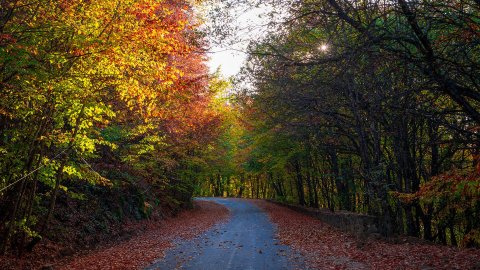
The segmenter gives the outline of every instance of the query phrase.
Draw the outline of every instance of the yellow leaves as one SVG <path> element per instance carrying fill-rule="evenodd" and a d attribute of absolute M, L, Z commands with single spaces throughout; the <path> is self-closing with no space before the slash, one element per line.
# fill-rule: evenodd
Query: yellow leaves
<path fill-rule="evenodd" d="M 416 195 L 417 194 L 409 193 L 404 193 L 393 191 L 391 191 L 389 192 L 390 196 L 391 196 L 398 199 L 403 203 L 408 205 L 413 203 L 417 201 L 418 199 Z"/>
<path fill-rule="evenodd" d="M 113 185 L 110 180 L 100 175 L 100 174 L 93 170 L 89 164 L 84 164 L 86 165 L 80 168 L 81 172 L 82 178 L 83 179 L 89 182 L 90 184 L 104 186 L 111 186 Z"/>
<path fill-rule="evenodd" d="M 28 66 L 35 74 L 18 74 L 14 79 L 19 81 L 18 85 L 29 94 L 17 99 L 16 93 L 12 94 L 13 105 L 9 108 L 0 108 L 0 115 L 23 113 L 15 116 L 26 121 L 32 121 L 34 115 L 47 115 L 53 119 L 53 128 L 41 139 L 41 143 L 64 147 L 74 140 L 74 152 L 94 154 L 96 146 L 105 142 L 98 139 L 98 130 L 104 128 L 117 114 L 112 110 L 118 110 L 122 121 L 131 117 L 147 123 L 155 123 L 157 134 L 161 124 L 163 129 L 179 134 L 194 130 L 200 126 L 192 116 L 205 121 L 208 114 L 204 112 L 209 99 L 206 82 L 196 77 L 208 76 L 202 66 L 203 57 L 191 52 L 196 48 L 189 43 L 192 37 L 190 12 L 188 4 L 173 1 L 145 0 L 107 0 L 97 1 L 75 0 L 62 0 L 54 2 L 39 2 L 34 9 L 29 1 L 19 0 L 23 7 L 11 21 L 25 35 L 19 37 L 20 42 L 3 50 L 2 55 L 11 56 L 12 52 L 25 54 L 24 63 L 18 65 L 20 72 L 26 72 L 24 67 Z M 0 41 L 10 42 L 15 36 L 0 36 Z M 144 144 L 162 145 L 160 141 L 149 141 Z M 47 113 L 47 109 L 53 111 L 51 116 Z M 110 107 L 102 102 L 109 102 Z"/>
<path fill-rule="evenodd" d="M 116 77 L 116 88 L 120 96 L 132 111 L 144 115 L 152 115 L 154 111 L 159 111 L 154 106 L 162 103 L 164 99 L 163 93 L 168 93 L 182 77 L 184 73 L 179 69 L 171 66 L 170 61 L 175 61 L 173 57 L 178 54 L 185 54 L 190 52 L 191 48 L 185 45 L 181 32 L 187 26 L 188 18 L 177 17 L 185 11 L 180 7 L 162 2 L 150 0 L 132 1 L 115 6 L 116 1 L 102 1 L 101 4 L 75 1 L 76 8 L 69 7 L 70 10 L 82 10 L 82 14 L 77 14 L 82 20 L 87 22 L 86 26 L 76 26 L 79 33 L 86 37 L 95 33 L 92 29 L 100 28 L 111 20 L 103 21 L 94 18 L 110 18 L 113 8 L 117 14 L 109 36 L 109 43 L 111 47 L 101 52 L 110 60 L 97 63 L 98 67 L 91 68 L 96 74 L 107 73 Z M 72 22 L 79 19 L 72 17 Z"/>
<path fill-rule="evenodd" d="M 76 167 L 69 165 L 65 165 L 63 169 L 63 172 L 67 175 L 71 177 L 76 177 L 81 178 L 81 174 L 77 169 Z"/>

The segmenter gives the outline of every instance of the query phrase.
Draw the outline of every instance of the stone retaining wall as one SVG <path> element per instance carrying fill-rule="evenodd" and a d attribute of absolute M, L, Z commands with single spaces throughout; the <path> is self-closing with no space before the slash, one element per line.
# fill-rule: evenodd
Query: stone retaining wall
<path fill-rule="evenodd" d="M 299 212 L 300 212 L 318 219 L 340 230 L 360 237 L 365 236 L 372 234 L 378 234 L 378 219 L 374 216 L 372 216 L 345 211 L 330 212 L 330 210 L 322 209 L 318 209 L 299 206 L 282 203 L 273 200 L 269 200 L 269 201 Z"/>

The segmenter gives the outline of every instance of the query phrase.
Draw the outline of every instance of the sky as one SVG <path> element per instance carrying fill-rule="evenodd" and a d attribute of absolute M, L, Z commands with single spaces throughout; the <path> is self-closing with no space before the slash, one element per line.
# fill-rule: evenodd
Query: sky
<path fill-rule="evenodd" d="M 214 72 L 220 67 L 220 73 L 226 78 L 236 75 L 240 70 L 248 56 L 245 52 L 250 41 L 259 39 L 265 31 L 264 25 L 269 22 L 266 15 L 270 8 L 257 8 L 244 12 L 235 20 L 234 24 L 241 26 L 242 30 L 239 35 L 236 44 L 223 47 L 221 46 L 215 46 L 210 49 L 208 55 L 210 59 L 208 63 L 210 72 Z"/>
<path fill-rule="evenodd" d="M 239 72 L 245 61 L 247 56 L 245 53 L 229 49 L 226 49 L 218 47 L 211 48 L 215 51 L 207 54 L 210 59 L 208 63 L 209 67 L 211 73 L 215 72 L 220 67 L 220 73 L 226 78 L 236 75 Z"/>

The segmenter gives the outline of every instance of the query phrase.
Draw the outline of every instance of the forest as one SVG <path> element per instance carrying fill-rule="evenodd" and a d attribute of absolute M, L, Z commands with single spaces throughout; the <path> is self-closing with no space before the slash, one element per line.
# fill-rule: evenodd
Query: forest
<path fill-rule="evenodd" d="M 197 195 L 271 198 L 286 202 L 334 211 L 344 210 L 367 214 L 379 217 L 383 235 L 404 234 L 455 246 L 478 246 L 480 242 L 480 54 L 480 2 L 464 0 L 446 1 L 356 1 L 314 0 L 310 1 L 295 1 L 289 5 L 289 19 L 261 41 L 250 43 L 248 61 L 237 81 L 233 107 L 236 115 L 224 121 L 225 131 L 212 150 L 212 162 L 199 180 Z"/>
<path fill-rule="evenodd" d="M 43 238 L 57 238 L 72 232 L 63 232 L 62 227 L 85 225 L 86 229 L 104 228 L 126 217 L 148 218 L 155 206 L 164 205 L 169 209 L 179 209 L 190 203 L 192 183 L 186 172 L 190 165 L 218 132 L 222 111 L 215 97 L 225 83 L 209 73 L 205 64 L 204 37 L 198 28 L 202 21 L 193 14 L 193 6 L 187 1 L 167 1 L 145 0 L 119 1 L 113 0 L 91 1 L 78 0 L 48 1 L 14 0 L 1 2 L 0 19 L 0 222 L 0 242 L 3 253 L 30 250 Z M 76 211 L 82 214 L 75 219 Z"/>
<path fill-rule="evenodd" d="M 281 202 L 336 211 L 349 211 L 378 217 L 383 236 L 408 235 L 446 245 L 469 247 L 480 247 L 480 0 L 297 0 L 210 0 L 200 1 L 178 0 L 41 0 L 1 0 L 0 18 L 0 253 L 20 255 L 31 250 L 45 239 L 56 241 L 80 241 L 85 246 L 90 244 L 83 235 L 106 230 L 126 220 L 148 219 L 159 213 L 176 213 L 191 206 L 193 197 L 228 197 L 274 199 Z M 250 42 L 247 61 L 238 76 L 227 79 L 207 68 L 209 35 L 228 37 L 236 30 L 223 25 L 230 20 L 227 8 L 237 5 L 260 6 L 268 3 L 280 9 L 271 11 L 271 17 L 287 12 L 285 21 L 274 25 L 265 37 Z M 210 2 L 220 3 L 221 8 L 211 10 L 213 33 L 206 27 L 201 5 Z"/>

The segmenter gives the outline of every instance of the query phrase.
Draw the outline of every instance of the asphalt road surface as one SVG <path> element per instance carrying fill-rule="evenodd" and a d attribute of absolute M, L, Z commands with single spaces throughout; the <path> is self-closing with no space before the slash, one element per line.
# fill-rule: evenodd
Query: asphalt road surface
<path fill-rule="evenodd" d="M 301 257 L 293 252 L 288 246 L 281 245 L 275 237 L 275 227 L 269 220 L 266 214 L 248 200 L 211 198 L 203 198 L 200 200 L 210 200 L 226 206 L 230 211 L 231 217 L 227 223 L 217 225 L 204 234 L 190 241 L 178 241 L 176 247 L 168 251 L 164 259 L 156 262 L 146 269 L 157 269 L 168 270 L 172 269 L 211 270 L 264 270 L 303 269 Z"/>

